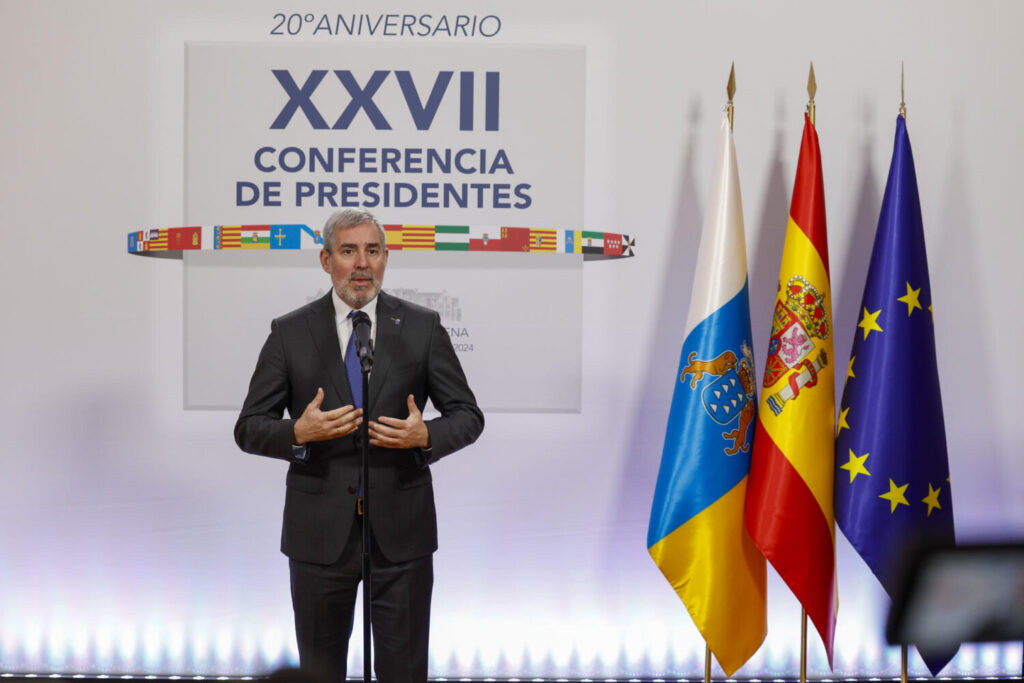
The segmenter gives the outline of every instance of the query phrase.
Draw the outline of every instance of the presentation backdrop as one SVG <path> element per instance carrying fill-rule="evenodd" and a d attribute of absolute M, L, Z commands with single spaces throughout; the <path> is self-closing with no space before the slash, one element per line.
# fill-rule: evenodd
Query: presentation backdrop
<path fill-rule="evenodd" d="M 829 236 L 835 353 L 844 363 L 851 345 L 890 156 L 905 63 L 908 126 L 916 160 L 928 251 L 958 540 L 994 540 L 1024 537 L 1024 425 L 1014 411 L 1024 372 L 1014 358 L 1024 331 L 1017 294 L 1024 134 L 1013 122 L 1024 55 L 1018 36 L 1024 8 L 1011 0 L 976 3 L 871 0 L 848 8 L 807 2 L 524 2 L 481 7 L 445 0 L 396 4 L 311 2 L 301 9 L 272 2 L 0 2 L 0 78 L 6 95 L 0 173 L 0 289 L 4 297 L 0 559 L 0 672 L 256 674 L 296 661 L 285 558 L 277 552 L 284 491 L 284 463 L 239 453 L 230 434 L 269 320 L 328 290 L 313 248 L 241 254 L 205 247 L 179 261 L 128 254 L 126 234 L 174 226 L 305 225 L 314 233 L 337 204 L 367 205 L 386 223 L 558 230 L 560 253 L 486 254 L 394 251 L 384 289 L 447 306 L 446 328 L 492 350 L 461 356 L 489 411 L 481 440 L 433 467 L 440 527 L 430 657 L 432 677 L 699 677 L 705 648 L 685 609 L 646 553 L 645 539 L 730 65 L 737 73 L 735 136 L 746 223 L 755 363 L 763 367 L 803 118 L 809 62 L 814 61 Z M 889 601 L 840 533 L 835 675 L 895 675 L 900 655 L 881 636 Z M 799 604 L 769 569 L 767 639 L 739 676 L 795 676 L 799 659 Z M 995 675 L 1020 671 L 1021 645 L 965 645 L 945 673 Z M 593 260 L 566 250 L 567 230 L 629 235 L 637 242 L 634 257 Z M 521 333 L 531 344 L 514 381 L 492 375 L 499 342 L 515 345 Z M 808 672 L 827 675 L 825 652 L 811 632 Z M 531 406 L 529 373 L 550 382 Z M 363 662 L 357 627 L 349 667 Z M 926 671 L 914 654 L 910 673 Z"/>

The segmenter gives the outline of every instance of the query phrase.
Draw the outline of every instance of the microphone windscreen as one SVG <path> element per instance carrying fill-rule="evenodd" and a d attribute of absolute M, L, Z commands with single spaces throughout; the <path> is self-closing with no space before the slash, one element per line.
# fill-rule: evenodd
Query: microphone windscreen
<path fill-rule="evenodd" d="M 363 325 L 369 327 L 371 324 L 368 314 L 361 310 L 355 310 L 352 316 L 353 328 Z"/>

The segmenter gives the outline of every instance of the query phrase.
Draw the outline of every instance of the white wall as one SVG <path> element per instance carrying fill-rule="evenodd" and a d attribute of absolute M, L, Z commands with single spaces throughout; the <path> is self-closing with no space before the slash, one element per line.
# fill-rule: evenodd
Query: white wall
<path fill-rule="evenodd" d="M 1024 244 L 1019 227 L 1024 139 L 1017 124 L 1024 55 L 1019 39 L 1024 7 L 1014 2 L 583 2 L 490 3 L 485 9 L 441 0 L 431 3 L 349 3 L 342 12 L 491 13 L 502 18 L 501 33 L 480 43 L 583 44 L 587 52 L 584 216 L 586 227 L 637 235 L 638 257 L 584 267 L 582 412 L 577 415 L 492 415 L 478 444 L 434 468 L 441 528 L 432 641 L 432 675 L 698 676 L 704 649 L 684 610 L 645 553 L 645 535 L 729 64 L 737 63 L 736 139 L 745 205 L 757 358 L 762 363 L 801 127 L 808 61 L 813 58 L 818 81 L 817 122 L 824 162 L 838 356 L 848 353 L 892 144 L 902 59 L 906 65 L 908 114 L 929 250 L 958 535 L 961 540 L 1024 535 L 1019 389 L 1024 378 L 1015 348 L 1024 335 L 1017 285 Z M 302 41 L 269 35 L 275 13 L 294 9 L 273 2 L 4 2 L 0 2 L 0 292 L 3 298 L 0 520 L 0 671 L 170 671 L 237 674 L 270 669 L 292 653 L 286 563 L 276 550 L 283 490 L 282 464 L 240 454 L 230 436 L 234 413 L 182 411 L 182 264 L 128 256 L 123 245 L 130 230 L 179 224 L 183 217 L 184 45 L 187 41 Z M 836 671 L 851 674 L 896 672 L 899 659 L 878 634 L 887 603 L 863 563 L 840 541 L 840 598 Z M 794 674 L 799 609 L 782 584 L 771 576 L 768 642 L 741 673 Z M 952 671 L 987 673 L 1020 671 L 1020 648 L 965 648 Z M 810 671 L 825 672 L 823 650 L 811 637 Z M 338 13 L 338 4 L 313 0 L 300 11 Z"/>

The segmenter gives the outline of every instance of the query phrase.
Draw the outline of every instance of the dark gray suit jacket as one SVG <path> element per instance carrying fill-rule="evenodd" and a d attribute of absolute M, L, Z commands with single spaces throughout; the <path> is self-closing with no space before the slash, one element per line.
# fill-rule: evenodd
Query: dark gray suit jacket
<path fill-rule="evenodd" d="M 331 294 L 272 321 L 233 434 L 242 451 L 289 460 L 281 549 L 290 559 L 327 565 L 340 557 L 354 520 L 361 464 L 358 434 L 309 444 L 304 459 L 295 458 L 293 425 L 321 386 L 326 394 L 321 409 L 327 411 L 353 402 L 339 346 Z M 436 312 L 381 292 L 377 298 L 375 354 L 365 418 L 376 420 L 381 416 L 408 417 L 406 398 L 411 393 L 421 411 L 428 396 L 441 416 L 427 422 L 432 447 L 429 452 L 369 447 L 371 528 L 382 553 L 393 563 L 428 555 L 437 549 L 436 517 L 429 464 L 475 441 L 485 424 L 447 333 Z"/>

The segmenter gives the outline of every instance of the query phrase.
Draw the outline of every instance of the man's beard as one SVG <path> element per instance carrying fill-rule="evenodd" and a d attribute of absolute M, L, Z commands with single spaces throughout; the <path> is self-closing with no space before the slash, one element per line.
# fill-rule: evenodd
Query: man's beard
<path fill-rule="evenodd" d="M 353 271 L 345 282 L 344 285 L 338 293 L 340 298 L 348 305 L 355 309 L 361 308 L 371 301 L 380 291 L 380 282 L 376 280 L 372 272 L 368 271 Z M 370 286 L 362 291 L 357 291 L 352 284 L 352 280 L 357 278 L 370 280 Z"/>

